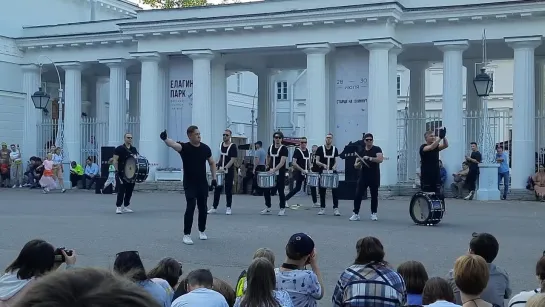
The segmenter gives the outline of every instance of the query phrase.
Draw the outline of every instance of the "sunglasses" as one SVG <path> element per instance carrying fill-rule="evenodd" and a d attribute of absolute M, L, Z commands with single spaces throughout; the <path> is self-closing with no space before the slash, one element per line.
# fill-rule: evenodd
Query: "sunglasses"
<path fill-rule="evenodd" d="M 134 137 L 125 137 L 128 139 L 132 139 Z"/>
<path fill-rule="evenodd" d="M 117 258 L 122 255 L 134 254 L 135 255 L 139 256 L 139 252 L 137 251 L 122 251 L 124 252 L 120 252 L 116 254 L 116 258 Z"/>
<path fill-rule="evenodd" d="M 281 137 L 279 136 L 274 136 L 274 139 L 281 139 Z"/>
<path fill-rule="evenodd" d="M 307 144 L 307 142 L 299 142 L 302 144 Z"/>
<path fill-rule="evenodd" d="M 372 140 L 374 139 L 365 139 L 365 141 L 370 142 L 374 141 Z"/>
<path fill-rule="evenodd" d="M 222 135 L 225 137 L 229 137 L 231 135 L 225 134 Z"/>

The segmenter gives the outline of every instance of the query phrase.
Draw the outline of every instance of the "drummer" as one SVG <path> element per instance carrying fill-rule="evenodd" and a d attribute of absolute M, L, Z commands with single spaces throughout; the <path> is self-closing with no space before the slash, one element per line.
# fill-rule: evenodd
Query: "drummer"
<path fill-rule="evenodd" d="M 438 136 L 435 135 L 433 131 L 427 131 L 424 135 L 426 143 L 420 146 L 421 172 L 421 188 L 423 192 L 435 192 L 439 199 L 444 203 L 444 196 L 441 190 L 440 164 L 439 152 L 449 147 L 448 141 L 445 136 L 446 129 L 442 128 L 438 128 Z"/>
<path fill-rule="evenodd" d="M 320 174 L 325 170 L 336 172 L 337 166 L 337 158 L 339 155 L 338 151 L 336 147 L 332 145 L 333 141 L 333 135 L 330 133 L 326 135 L 325 144 L 317 148 L 315 156 L 316 156 L 315 164 L 317 167 Z M 323 187 L 319 187 L 320 203 L 320 209 L 317 215 L 325 215 L 325 206 L 326 192 L 327 188 Z M 338 202 L 337 189 L 332 189 L 333 207 L 335 216 L 340 216 L 340 213 L 338 209 Z"/>
<path fill-rule="evenodd" d="M 274 142 L 269 148 L 267 152 L 266 167 L 269 175 L 274 175 L 276 178 L 276 185 L 275 187 L 278 192 L 280 210 L 278 214 L 280 217 L 285 215 L 286 198 L 285 195 L 285 186 L 286 164 L 289 152 L 286 146 L 282 145 L 283 137 L 283 132 L 275 132 L 273 135 Z M 271 189 L 263 189 L 266 207 L 261 212 L 261 214 L 269 214 L 271 211 Z"/>
<path fill-rule="evenodd" d="M 213 214 L 217 212 L 217 210 L 223 188 L 225 185 L 226 205 L 226 215 L 231 215 L 232 213 L 231 207 L 232 203 L 232 191 L 234 178 L 235 168 L 234 164 L 238 155 L 237 148 L 231 141 L 232 132 L 228 129 L 226 129 L 223 134 L 223 142 L 219 146 L 219 158 L 216 163 L 217 173 L 222 172 L 225 174 L 223 182 L 223 185 L 216 187 L 214 192 L 213 207 L 208 212 L 208 214 Z"/>
<path fill-rule="evenodd" d="M 124 144 L 121 145 L 115 148 L 113 158 L 113 164 L 117 175 L 116 178 L 116 184 L 119 188 L 116 203 L 116 214 L 129 213 L 134 212 L 129 207 L 135 183 L 126 181 L 125 178 L 126 174 L 124 173 L 127 160 L 130 157 L 136 157 L 138 153 L 137 149 L 132 144 L 133 137 L 131 133 L 125 133 L 124 138 Z"/>
<path fill-rule="evenodd" d="M 307 147 L 308 141 L 306 137 L 302 137 L 300 141 L 300 146 L 295 149 L 292 160 L 292 165 L 294 169 L 293 175 L 296 181 L 295 187 L 286 197 L 286 202 L 297 193 L 301 190 L 306 175 L 310 168 L 310 152 Z M 301 205 L 297 204 L 292 206 L 291 205 L 291 209 L 298 209 Z M 289 205 L 286 206 L 290 207 Z"/>

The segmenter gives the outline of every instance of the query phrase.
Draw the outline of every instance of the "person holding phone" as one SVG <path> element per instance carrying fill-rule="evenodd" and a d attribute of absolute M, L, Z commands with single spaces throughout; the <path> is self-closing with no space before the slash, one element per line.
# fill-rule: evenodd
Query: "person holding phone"
<path fill-rule="evenodd" d="M 439 152 L 449 147 L 446 137 L 446 128 L 442 127 L 437 129 L 434 135 L 434 131 L 427 131 L 424 135 L 426 143 L 420 146 L 421 174 L 421 188 L 423 192 L 434 192 L 444 204 L 444 196 L 441 187 L 440 163 Z"/>

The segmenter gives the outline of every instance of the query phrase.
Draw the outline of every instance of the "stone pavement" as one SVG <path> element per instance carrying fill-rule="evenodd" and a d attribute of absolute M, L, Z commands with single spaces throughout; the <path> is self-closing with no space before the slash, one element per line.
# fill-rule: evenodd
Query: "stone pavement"
<path fill-rule="evenodd" d="M 466 252 L 472 232 L 490 232 L 500 240 L 500 253 L 496 263 L 510 273 L 514 293 L 537 287 L 534 273 L 535 263 L 545 248 L 543 238 L 545 219 L 545 204 L 536 202 L 514 202 L 506 201 L 486 203 L 448 200 L 446 217 L 440 225 L 433 227 L 413 226 L 408 213 L 408 197 L 381 201 L 379 205 L 379 222 L 368 221 L 369 202 L 364 202 L 362 213 L 363 220 L 359 222 L 348 222 L 352 205 L 350 201 L 340 201 L 341 217 L 332 216 L 331 203 L 328 198 L 328 216 L 317 216 L 315 210 L 290 210 L 285 217 L 258 215 L 263 203 L 262 197 L 234 196 L 233 216 L 224 215 L 224 197 L 220 203 L 219 214 L 209 216 L 207 233 L 209 241 L 199 241 L 196 235 L 196 217 L 193 237 L 196 245 L 188 246 L 181 243 L 182 219 L 185 206 L 184 196 L 176 193 L 135 193 L 132 206 L 135 214 L 115 215 L 114 196 L 74 191 L 63 194 L 56 192 L 45 195 L 36 190 L 0 189 L 0 265 L 3 269 L 14 259 L 24 243 L 33 238 L 43 238 L 58 246 L 77 249 L 79 265 L 111 268 L 116 252 L 127 250 L 139 250 L 148 269 L 164 256 L 171 256 L 183 261 L 185 274 L 194 268 L 210 268 L 214 274 L 232 283 L 250 262 L 254 251 L 260 247 L 269 247 L 277 254 L 276 267 L 283 262 L 285 245 L 290 235 L 296 232 L 306 232 L 316 240 L 319 261 L 326 283 L 326 295 L 320 306 L 330 306 L 330 300 L 338 275 L 354 260 L 356 240 L 371 235 L 378 237 L 385 246 L 388 261 L 395 265 L 407 260 L 418 260 L 424 263 L 430 276 L 443 276 L 451 268 L 456 257 Z M 304 203 L 311 204 L 308 198 L 298 198 Z M 273 203 L 277 207 L 277 197 Z"/>

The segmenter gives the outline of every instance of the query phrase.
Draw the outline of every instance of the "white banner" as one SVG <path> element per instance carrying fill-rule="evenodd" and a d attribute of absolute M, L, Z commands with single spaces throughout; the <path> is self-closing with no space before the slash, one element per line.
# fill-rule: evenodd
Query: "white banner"
<path fill-rule="evenodd" d="M 167 109 L 169 113 L 168 122 L 168 134 L 170 138 L 176 141 L 188 142 L 186 130 L 192 123 L 193 91 L 193 70 L 192 61 L 184 57 L 170 57 L 169 62 L 169 108 Z M 182 163 L 179 154 L 172 150 L 169 150 L 169 167 L 181 167 Z"/>
<path fill-rule="evenodd" d="M 367 132 L 368 122 L 367 118 L 368 114 L 367 110 L 369 67 L 369 55 L 365 48 L 357 47 L 342 47 L 335 50 L 335 90 L 334 113 L 335 119 L 334 140 L 334 144 L 339 150 L 339 155 L 349 142 L 353 142 L 362 139 L 362 133 Z M 340 160 L 338 166 L 338 170 L 344 170 L 344 160 Z"/>

